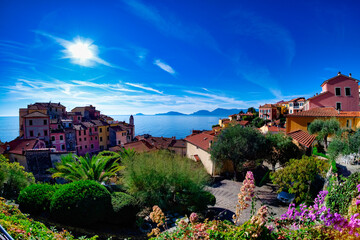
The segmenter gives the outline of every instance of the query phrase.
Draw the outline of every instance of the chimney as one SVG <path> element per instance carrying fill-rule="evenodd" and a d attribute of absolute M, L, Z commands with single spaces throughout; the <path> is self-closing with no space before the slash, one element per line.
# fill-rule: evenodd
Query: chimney
<path fill-rule="evenodd" d="M 352 74 L 350 72 L 349 75 L 350 79 L 352 76 Z"/>
<path fill-rule="evenodd" d="M 339 70 L 338 75 L 341 75 L 341 72 Z"/>

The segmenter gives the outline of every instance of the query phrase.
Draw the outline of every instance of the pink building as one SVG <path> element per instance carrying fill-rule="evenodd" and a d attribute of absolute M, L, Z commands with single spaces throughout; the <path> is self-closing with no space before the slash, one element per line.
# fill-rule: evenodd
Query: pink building
<path fill-rule="evenodd" d="M 50 120 L 49 116 L 43 113 L 39 112 L 33 112 L 31 113 L 23 116 L 24 122 L 24 139 L 34 139 L 38 138 L 45 141 L 47 143 L 49 143 L 50 129 Z"/>
<path fill-rule="evenodd" d="M 56 148 L 56 151 L 66 151 L 66 144 L 65 133 L 63 129 L 52 129 L 50 135 L 51 143 L 54 148 Z"/>
<path fill-rule="evenodd" d="M 359 102 L 359 90 L 358 81 L 352 77 L 350 73 L 348 77 L 344 75 L 339 72 L 338 75 L 325 81 L 321 85 L 322 89 L 321 93 L 309 98 L 305 105 L 304 109 L 308 110 L 319 107 L 333 107 L 336 109 L 344 111 L 360 111 Z"/>
<path fill-rule="evenodd" d="M 272 104 L 266 104 L 264 105 L 259 107 L 259 117 L 265 120 L 268 120 L 273 121 L 279 118 L 280 116 L 280 111 L 277 106 L 276 106 Z"/>
<path fill-rule="evenodd" d="M 77 144 L 76 148 L 78 156 L 79 155 L 84 155 L 87 153 L 91 154 L 92 153 L 96 153 L 100 151 L 98 137 L 98 132 L 97 128 L 93 123 L 89 122 L 83 122 L 80 124 L 75 124 L 74 127 L 76 131 L 76 140 Z"/>

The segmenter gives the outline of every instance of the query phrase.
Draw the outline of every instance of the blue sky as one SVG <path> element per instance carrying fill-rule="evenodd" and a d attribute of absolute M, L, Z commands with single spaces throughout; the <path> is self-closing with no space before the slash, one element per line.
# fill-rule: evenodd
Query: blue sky
<path fill-rule="evenodd" d="M 37 101 L 61 102 L 70 110 L 75 106 L 92 104 L 106 114 L 134 114 L 139 112 L 147 114 L 171 111 L 189 113 L 202 109 L 212 110 L 219 107 L 228 108 L 242 108 L 289 99 L 299 96 L 309 97 L 321 91 L 320 84 L 325 80 L 334 76 L 340 71 L 344 74 L 352 73 L 353 78 L 360 78 L 360 58 L 359 3 L 355 1 L 176 1 L 35 1 L 1 0 L 0 8 L 0 116 L 18 115 L 18 108 Z M 75 46 L 80 45 L 88 54 L 86 59 L 77 58 Z"/>

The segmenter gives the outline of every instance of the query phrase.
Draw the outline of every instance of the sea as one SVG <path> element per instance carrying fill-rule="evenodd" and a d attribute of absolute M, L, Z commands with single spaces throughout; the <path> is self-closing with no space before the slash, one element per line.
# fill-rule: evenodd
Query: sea
<path fill-rule="evenodd" d="M 175 137 L 178 139 L 184 138 L 192 133 L 192 130 L 211 130 L 212 125 L 218 124 L 220 118 L 227 118 L 227 116 L 201 116 L 173 115 L 134 115 L 135 131 L 135 135 L 149 134 L 158 137 Z M 19 121 L 18 117 L 0 117 L 0 142 L 6 142 L 11 141 L 17 137 L 19 133 Z M 111 115 L 116 120 L 129 122 L 130 115 Z"/>

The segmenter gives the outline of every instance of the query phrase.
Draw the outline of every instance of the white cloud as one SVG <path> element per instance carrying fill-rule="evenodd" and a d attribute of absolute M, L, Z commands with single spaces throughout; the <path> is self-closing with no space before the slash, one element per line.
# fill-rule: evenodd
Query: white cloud
<path fill-rule="evenodd" d="M 142 84 L 126 83 L 125 84 L 127 85 L 138 88 L 143 89 L 149 91 L 155 92 L 161 94 L 163 94 L 163 92 L 150 87 L 143 86 Z"/>
<path fill-rule="evenodd" d="M 169 65 L 165 63 L 159 59 L 155 59 L 157 60 L 154 60 L 154 64 L 156 65 L 163 70 L 173 75 L 177 74 L 176 73 L 174 69 Z"/>

